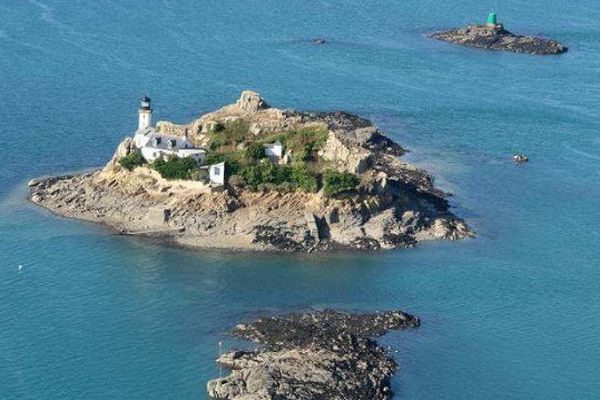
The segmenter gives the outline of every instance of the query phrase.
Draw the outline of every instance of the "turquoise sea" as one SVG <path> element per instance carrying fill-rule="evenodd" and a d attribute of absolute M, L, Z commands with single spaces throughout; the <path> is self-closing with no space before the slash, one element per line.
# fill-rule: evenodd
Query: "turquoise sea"
<path fill-rule="evenodd" d="M 600 397 L 600 27 L 600 1 L 545 0 L 488 2 L 309 0 L 200 1 L 196 0 L 0 0 L 0 374 L 0 399 L 205 399 L 205 381 L 220 374 L 213 360 L 227 328 L 258 315 L 327 307 L 367 311 L 399 308 L 419 315 L 424 323 L 419 329 L 389 334 L 383 340 L 401 366 L 392 383 L 397 399 L 594 399 Z M 136 128 L 138 99 L 147 92 L 152 98 L 157 118 L 185 122 L 236 99 L 244 88 L 259 91 L 272 105 L 314 110 L 347 110 L 369 118 L 412 151 L 407 159 L 432 172 L 441 188 L 454 193 L 453 206 L 479 234 L 475 240 L 430 243 L 410 250 L 363 254 L 289 256 L 208 251 L 196 252 L 167 247 L 142 239 L 116 236 L 101 227 L 57 217 L 26 203 L 26 182 L 33 177 L 98 167 L 106 162 L 121 139 Z M 555 38 L 569 45 L 569 53 L 556 57 L 540 57 L 466 49 L 428 40 L 426 32 L 483 20 L 491 7 L 513 31 Z M 509 162 L 513 152 L 528 153 L 532 162 L 519 168 Z M 309 43 L 317 35 L 328 39 L 323 47 Z"/>

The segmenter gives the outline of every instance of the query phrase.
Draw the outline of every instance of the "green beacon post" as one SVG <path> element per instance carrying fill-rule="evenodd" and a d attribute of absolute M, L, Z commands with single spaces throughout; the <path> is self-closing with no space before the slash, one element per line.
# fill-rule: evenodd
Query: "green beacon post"
<path fill-rule="evenodd" d="M 497 24 L 497 17 L 495 12 L 491 12 L 488 14 L 487 21 L 487 25 L 492 26 L 496 26 Z"/>

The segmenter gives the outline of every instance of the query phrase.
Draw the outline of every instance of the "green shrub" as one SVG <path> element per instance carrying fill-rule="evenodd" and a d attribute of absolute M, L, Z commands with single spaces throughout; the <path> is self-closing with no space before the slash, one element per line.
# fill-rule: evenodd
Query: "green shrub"
<path fill-rule="evenodd" d="M 119 159 L 119 164 L 131 172 L 136 167 L 142 165 L 146 163 L 146 161 L 140 151 L 136 150 L 125 156 Z"/>
<path fill-rule="evenodd" d="M 165 160 L 159 158 L 154 161 L 152 165 L 153 168 L 160 173 L 163 178 L 171 180 L 178 179 L 190 179 L 190 174 L 198 168 L 198 162 L 189 157 L 181 158 L 174 156 L 165 161 Z"/>
<path fill-rule="evenodd" d="M 291 182 L 292 169 L 288 166 L 281 166 L 265 161 L 251 164 L 245 166 L 241 169 L 240 173 L 243 178 L 246 185 L 255 187 L 262 184 L 267 184 L 280 185 L 286 182 Z"/>
<path fill-rule="evenodd" d="M 226 168 L 225 171 L 225 177 L 228 178 L 233 175 L 237 175 L 240 171 L 241 167 L 240 163 L 236 158 L 232 157 L 230 158 L 226 158 L 225 163 Z"/>
<path fill-rule="evenodd" d="M 226 138 L 222 136 L 216 135 L 212 136 L 211 137 L 209 143 L 209 148 L 214 151 L 221 147 L 226 146 L 230 144 L 230 141 Z"/>
<path fill-rule="evenodd" d="M 359 185 L 359 180 L 357 176 L 350 173 L 340 172 L 333 170 L 329 169 L 324 172 L 323 177 L 323 184 L 324 192 L 326 196 L 333 196 L 340 193 L 353 190 Z"/>
<path fill-rule="evenodd" d="M 292 168 L 284 165 L 285 166 L 274 166 L 276 167 L 270 175 L 271 180 L 270 182 L 276 185 L 280 185 L 287 182 L 291 182 L 292 178 Z"/>
<path fill-rule="evenodd" d="M 263 182 L 261 166 L 257 164 L 253 164 L 245 167 L 239 172 L 243 178 L 246 185 L 253 187 L 257 186 Z"/>
<path fill-rule="evenodd" d="M 291 178 L 294 185 L 300 189 L 309 192 L 316 192 L 318 188 L 318 183 L 317 178 L 314 172 L 307 167 L 305 163 L 297 163 L 292 167 L 291 174 Z"/>
<path fill-rule="evenodd" d="M 252 142 L 245 150 L 245 157 L 250 160 L 259 160 L 263 158 L 265 158 L 265 153 L 263 145 L 259 142 Z"/>
<path fill-rule="evenodd" d="M 205 165 L 211 165 L 220 163 L 225 161 L 227 155 L 211 152 L 206 155 L 202 162 Z"/>

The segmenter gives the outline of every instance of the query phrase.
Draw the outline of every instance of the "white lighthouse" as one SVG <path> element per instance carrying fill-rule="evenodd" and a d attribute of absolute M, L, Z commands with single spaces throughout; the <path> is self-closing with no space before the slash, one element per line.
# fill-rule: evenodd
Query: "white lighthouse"
<path fill-rule="evenodd" d="M 146 95 L 141 101 L 139 111 L 138 109 L 139 117 L 138 126 L 138 130 L 143 130 L 151 127 L 152 112 L 151 103 L 151 99 Z"/>

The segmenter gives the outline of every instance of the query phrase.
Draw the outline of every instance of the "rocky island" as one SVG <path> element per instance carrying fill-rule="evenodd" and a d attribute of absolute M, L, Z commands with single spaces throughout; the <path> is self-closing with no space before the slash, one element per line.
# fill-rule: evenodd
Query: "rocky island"
<path fill-rule="evenodd" d="M 208 381 L 207 388 L 209 395 L 214 398 L 232 400 L 273 400 L 277 399 L 296 400 L 382 400 L 391 398 L 390 379 L 397 366 L 395 362 L 373 338 L 381 336 L 388 331 L 420 326 L 418 318 L 400 311 L 368 314 L 350 314 L 329 310 L 327 311 L 291 314 L 280 317 L 262 318 L 252 323 L 238 325 L 233 332 L 236 337 L 262 344 L 261 348 L 254 351 L 234 351 L 221 355 L 216 362 L 232 371 L 229 376 Z"/>
<path fill-rule="evenodd" d="M 424 240 L 464 238 L 473 235 L 466 224 L 449 210 L 448 195 L 435 187 L 429 174 L 399 159 L 406 151 L 365 119 L 343 112 L 322 113 L 279 109 L 269 106 L 256 92 L 244 91 L 238 101 L 183 125 L 163 121 L 151 126 L 152 109 L 149 97 L 143 98 L 139 111 L 138 130 L 119 145 L 113 157 L 104 168 L 90 173 L 35 179 L 30 182 L 29 200 L 59 215 L 104 224 L 123 234 L 151 236 L 164 241 L 192 247 L 306 252 L 340 249 L 386 249 L 407 247 Z"/>
<path fill-rule="evenodd" d="M 565 52 L 569 49 L 557 41 L 535 37 L 517 35 L 505 29 L 503 25 L 497 22 L 497 18 L 495 13 L 490 13 L 486 25 L 470 25 L 466 27 L 440 32 L 436 32 L 430 35 L 431 38 L 469 47 L 524 53 L 535 55 L 547 55 L 560 54 Z"/>

